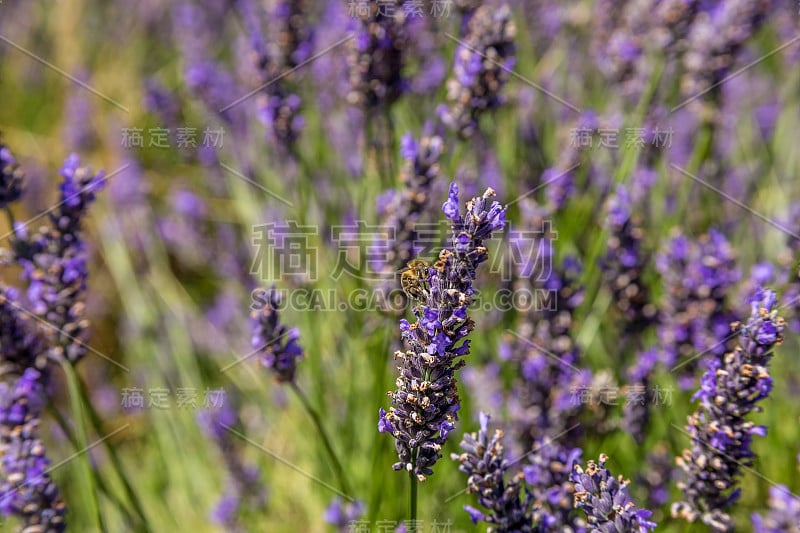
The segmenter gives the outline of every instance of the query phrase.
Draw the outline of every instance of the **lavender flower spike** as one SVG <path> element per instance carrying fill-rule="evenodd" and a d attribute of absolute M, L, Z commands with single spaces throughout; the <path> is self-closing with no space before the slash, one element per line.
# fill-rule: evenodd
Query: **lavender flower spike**
<path fill-rule="evenodd" d="M 379 245 L 385 259 L 381 265 L 382 273 L 389 278 L 393 289 L 397 284 L 396 275 L 415 255 L 414 245 L 417 240 L 415 225 L 430 203 L 432 184 L 440 174 L 440 160 L 444 150 L 442 138 L 436 135 L 423 135 L 418 144 L 409 132 L 402 138 L 401 153 L 405 161 L 400 174 L 401 190 L 391 191 L 391 196 L 387 204 L 381 207 L 383 221 L 387 231 L 385 238 Z"/>
<path fill-rule="evenodd" d="M 408 35 L 407 30 L 408 19 L 401 0 L 392 0 L 384 1 L 370 0 L 355 8 L 359 24 L 348 60 L 351 89 L 348 95 L 349 102 L 367 109 L 381 108 L 392 104 L 401 96 L 407 84 L 403 76 Z"/>
<path fill-rule="evenodd" d="M 642 276 L 648 258 L 642 249 L 641 242 L 644 236 L 640 218 L 632 210 L 630 194 L 625 185 L 619 185 L 615 195 L 611 196 L 607 204 L 607 212 L 606 227 L 609 233 L 607 244 L 608 251 L 601 263 L 604 280 L 611 291 L 615 305 L 624 317 L 626 331 L 640 331 L 653 322 L 657 310 L 650 300 L 647 287 L 643 282 Z"/>
<path fill-rule="evenodd" d="M 95 175 L 89 167 L 81 167 L 79 157 L 73 153 L 65 161 L 61 171 L 62 178 L 60 203 L 49 213 L 50 227 L 44 227 L 24 241 L 17 242 L 15 247 L 18 258 L 24 269 L 24 278 L 29 282 L 28 296 L 33 312 L 50 326 L 44 330 L 50 345 L 49 357 L 58 360 L 65 358 L 74 364 L 87 353 L 85 342 L 88 331 L 89 321 L 84 317 L 86 284 L 88 276 L 87 258 L 82 232 L 82 224 L 97 191 L 104 187 L 105 175 L 101 170 Z"/>
<path fill-rule="evenodd" d="M 468 33 L 457 49 L 452 78 L 447 82 L 447 98 L 449 105 L 439 108 L 439 115 L 444 123 L 463 137 L 470 137 L 477 128 L 479 117 L 484 111 L 498 107 L 502 102 L 500 91 L 510 77 L 509 70 L 513 68 L 515 48 L 514 44 L 515 28 L 508 6 L 503 6 L 499 9 L 491 5 L 481 5 L 471 17 L 468 24 Z"/>
<path fill-rule="evenodd" d="M 280 322 L 278 311 L 280 304 L 280 297 L 274 286 L 267 290 L 261 291 L 258 300 L 261 307 L 251 312 L 253 334 L 251 342 L 253 349 L 261 352 L 262 364 L 273 372 L 278 382 L 284 383 L 294 381 L 297 361 L 303 356 L 303 348 L 298 344 L 299 332 L 294 328 L 289 328 Z"/>
<path fill-rule="evenodd" d="M 773 348 L 783 341 L 784 320 L 777 316 L 777 300 L 775 292 L 759 288 L 750 299 L 751 315 L 746 324 L 732 324 L 739 334 L 739 346 L 719 359 L 709 359 L 700 389 L 693 398 L 701 400 L 698 409 L 688 420 L 688 430 L 692 438 L 692 448 L 684 451 L 677 463 L 687 478 L 677 484 L 683 492 L 683 500 L 672 505 L 672 514 L 691 522 L 699 519 L 715 531 L 722 532 L 733 531 L 733 522 L 726 509 L 739 498 L 739 489 L 735 488 L 742 470 L 752 465 L 754 454 L 751 448 L 753 435 L 765 436 L 766 428 L 745 419 L 749 413 L 762 410 L 756 403 L 768 396 L 772 388 L 772 379 L 767 371 Z"/>
<path fill-rule="evenodd" d="M 505 226 L 505 208 L 491 199 L 496 193 L 491 189 L 467 202 L 465 216 L 460 215 L 457 184 L 453 183 L 442 209 L 451 223 L 452 238 L 451 246 L 441 251 L 437 262 L 428 271 L 428 279 L 420 279 L 421 299 L 414 308 L 415 324 L 410 324 L 405 318 L 400 321 L 401 335 L 408 350 L 394 353 L 400 375 L 396 380 L 397 390 L 388 393 L 393 403 L 388 412 L 380 410 L 379 432 L 391 434 L 396 440 L 396 449 L 400 460 L 392 466 L 396 470 L 409 470 L 421 481 L 433 473 L 431 468 L 441 456 L 440 450 L 449 432 L 453 430 L 460 404 L 454 372 L 464 365 L 463 357 L 469 354 L 469 341 L 462 341 L 474 327 L 474 322 L 466 315 L 472 300 L 477 267 L 489 258 L 483 241 Z"/>
<path fill-rule="evenodd" d="M 29 367 L 13 386 L 0 385 L 0 480 L 0 514 L 5 517 L 15 515 L 23 521 L 23 531 L 61 532 L 66 530 L 65 514 L 66 509 L 58 490 L 47 472 L 50 462 L 46 457 L 43 444 L 36 436 L 39 420 L 39 414 L 43 405 L 43 388 L 40 382 L 41 376 L 37 370 Z"/>
<path fill-rule="evenodd" d="M 452 458 L 461 462 L 459 470 L 468 475 L 467 492 L 477 494 L 480 505 L 489 511 L 485 513 L 469 506 L 464 506 L 473 522 L 484 521 L 492 526 L 491 531 L 500 532 L 529 532 L 538 531 L 534 527 L 534 509 L 533 496 L 525 485 L 522 474 L 518 473 L 510 481 L 505 479 L 509 466 L 502 444 L 503 432 L 498 429 L 490 440 L 488 430 L 489 415 L 480 412 L 480 429 L 479 433 L 465 434 L 460 447 L 465 451 L 461 454 L 451 454 Z"/>
<path fill-rule="evenodd" d="M 780 485 L 770 487 L 770 493 L 768 505 L 769 509 L 766 515 L 762 516 L 755 513 L 751 516 L 755 533 L 796 533 L 800 532 L 800 498 L 791 493 L 787 487 Z"/>
<path fill-rule="evenodd" d="M 652 513 L 648 510 L 638 509 L 629 494 L 627 488 L 629 481 L 613 477 L 605 466 L 609 456 L 600 453 L 598 464 L 590 459 L 585 469 L 579 465 L 575 465 L 571 478 L 575 488 L 574 498 L 575 506 L 584 510 L 592 533 L 644 533 L 655 528 L 657 524 L 648 520 Z"/>

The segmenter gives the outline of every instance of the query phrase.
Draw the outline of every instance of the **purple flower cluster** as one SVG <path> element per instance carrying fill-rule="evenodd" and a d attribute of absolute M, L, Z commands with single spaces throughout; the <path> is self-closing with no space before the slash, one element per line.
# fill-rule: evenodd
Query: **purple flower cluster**
<path fill-rule="evenodd" d="M 104 184 L 104 172 L 95 174 L 87 167 L 81 167 L 78 157 L 72 154 L 61 169 L 60 201 L 48 211 L 48 222 L 31 234 L 25 224 L 14 223 L 12 242 L 14 252 L 4 259 L 16 261 L 22 268 L 22 277 L 27 283 L 27 301 L 22 302 L 17 290 L 0 284 L 0 376 L 7 379 L 0 387 L 0 510 L 3 516 L 17 515 L 23 522 L 25 531 L 64 531 L 66 508 L 59 496 L 59 491 L 47 473 L 49 464 L 43 444 L 36 436 L 40 415 L 45 399 L 45 388 L 49 382 L 49 361 L 68 361 L 73 365 L 88 352 L 85 343 L 89 322 L 85 315 L 87 256 L 82 233 L 82 224 L 96 193 Z M 7 185 L 10 180 L 21 180 L 21 173 L 4 147 L 0 151 L 4 164 L 1 185 Z M 6 188 L 5 201 L 17 201 L 23 192 L 18 181 Z"/>
<path fill-rule="evenodd" d="M 22 195 L 24 183 L 24 173 L 11 152 L 6 146 L 0 143 L 0 208 L 6 208 L 9 204 L 18 200 Z"/>
<path fill-rule="evenodd" d="M 574 486 L 570 480 L 573 468 L 583 452 L 580 448 L 569 448 L 546 439 L 534 443 L 533 449 L 528 455 L 528 464 L 523 467 L 524 477 L 534 497 L 536 509 L 534 514 L 535 522 L 539 524 L 542 532 L 581 533 L 585 531 L 585 521 L 574 512 Z"/>
<path fill-rule="evenodd" d="M 726 302 L 726 295 L 740 278 L 740 273 L 736 266 L 733 248 L 719 231 L 712 230 L 695 241 L 681 234 L 674 235 L 656 259 L 656 267 L 661 275 L 666 294 L 660 309 L 659 323 L 657 331 L 665 362 L 669 366 L 680 362 L 681 387 L 688 389 L 694 385 L 694 372 L 702 358 L 695 356 L 708 354 L 720 356 L 727 348 L 727 334 L 734 317 Z"/>
<path fill-rule="evenodd" d="M 61 170 L 60 202 L 49 214 L 50 225 L 41 227 L 39 231 L 28 236 L 22 228 L 17 227 L 15 248 L 19 262 L 24 267 L 23 276 L 29 284 L 27 294 L 33 313 L 45 321 L 49 327 L 42 329 L 49 346 L 49 357 L 55 360 L 66 359 L 74 364 L 87 353 L 85 342 L 88 331 L 88 320 L 85 316 L 86 283 L 88 275 L 86 250 L 82 235 L 82 224 L 90 205 L 94 201 L 96 192 L 104 186 L 105 175 L 102 170 L 96 174 L 88 167 L 81 167 L 78 155 L 72 154 L 66 160 Z"/>
<path fill-rule="evenodd" d="M 300 113 L 302 100 L 292 87 L 296 75 L 292 71 L 310 57 L 314 46 L 314 32 L 310 20 L 312 3 L 307 0 L 281 0 L 276 6 L 271 18 L 275 26 L 276 36 L 275 42 L 269 44 L 262 35 L 261 19 L 256 11 L 256 6 L 247 1 L 240 2 L 240 7 L 250 35 L 252 61 L 260 91 L 257 104 L 262 122 L 270 128 L 270 138 L 285 148 L 291 148 L 297 140 L 304 125 L 304 119 Z"/>
<path fill-rule="evenodd" d="M 625 318 L 625 332 L 640 331 L 655 320 L 656 308 L 650 301 L 648 290 L 643 279 L 643 271 L 648 260 L 641 244 L 644 234 L 640 219 L 632 210 L 630 194 L 624 186 L 620 185 L 615 194 L 610 197 L 607 203 L 606 228 L 609 234 L 606 244 L 607 252 L 601 263 L 604 280 L 611 291 L 615 305 Z"/>
<path fill-rule="evenodd" d="M 777 315 L 776 294 L 771 290 L 758 289 L 750 299 L 751 315 L 745 324 L 733 324 L 739 338 L 739 345 L 722 357 L 708 360 L 701 387 L 693 398 L 701 400 L 698 410 L 688 418 L 688 430 L 692 438 L 692 447 L 684 451 L 677 461 L 686 476 L 678 485 L 683 492 L 683 500 L 672 505 L 672 514 L 693 522 L 698 519 L 716 531 L 733 531 L 733 525 L 726 509 L 739 498 L 739 490 L 735 488 L 742 469 L 753 465 L 752 437 L 766 435 L 766 427 L 757 425 L 745 417 L 751 413 L 760 411 L 759 402 L 768 396 L 772 388 L 772 379 L 769 374 L 768 365 L 773 355 L 773 348 L 783 340 L 784 320 Z"/>
<path fill-rule="evenodd" d="M 403 76 L 406 61 L 405 54 L 408 43 L 407 27 L 408 19 L 403 0 L 390 0 L 386 1 L 370 0 L 357 8 L 358 26 L 348 60 L 350 83 L 349 102 L 366 109 L 385 108 L 395 102 L 406 89 L 407 83 Z"/>
<path fill-rule="evenodd" d="M 455 427 L 460 401 L 456 384 L 455 371 L 464 365 L 463 357 L 469 353 L 469 341 L 464 339 L 475 326 L 467 314 L 472 298 L 477 267 L 488 259 L 488 251 L 483 242 L 505 226 L 505 209 L 497 202 L 490 199 L 496 194 L 491 189 L 467 202 L 466 213 L 462 216 L 459 209 L 458 188 L 454 182 L 450 187 L 448 198 L 442 208 L 446 217 L 451 221 L 452 239 L 450 247 L 442 250 L 436 263 L 429 270 L 427 280 L 421 280 L 424 285 L 424 299 L 413 308 L 416 321 L 412 324 L 403 318 L 400 323 L 401 335 L 408 350 L 395 352 L 400 374 L 396 380 L 397 390 L 388 393 L 393 403 L 388 412 L 380 408 L 379 432 L 391 434 L 395 439 L 399 461 L 392 466 L 396 470 L 409 470 L 421 480 L 433 473 L 431 468 L 441 456 L 440 450 L 448 435 Z"/>
<path fill-rule="evenodd" d="M 486 509 L 486 513 L 470 506 L 464 506 L 473 522 L 483 521 L 491 526 L 490 531 L 502 533 L 539 531 L 534 524 L 535 509 L 533 496 L 524 483 L 524 475 L 519 473 L 508 479 L 509 466 L 502 443 L 503 431 L 498 429 L 490 439 L 488 428 L 489 416 L 481 412 L 480 417 L 480 429 L 478 433 L 465 434 L 460 445 L 464 453 L 451 455 L 452 459 L 460 461 L 459 470 L 468 475 L 467 484 L 467 492 L 477 494 L 479 504 Z"/>
<path fill-rule="evenodd" d="M 280 304 L 280 297 L 274 286 L 262 292 L 259 301 L 261 305 L 260 309 L 255 309 L 251 312 L 252 332 L 251 347 L 260 353 L 262 364 L 273 372 L 278 382 L 283 383 L 294 382 L 297 362 L 303 355 L 303 350 L 299 343 L 299 331 L 294 328 L 289 328 L 280 322 L 278 311 Z"/>
<path fill-rule="evenodd" d="M 236 133 L 244 130 L 246 117 L 242 106 L 228 107 L 241 96 L 242 92 L 230 72 L 221 64 L 212 57 L 210 51 L 223 25 L 215 24 L 229 7 L 226 2 L 221 5 L 210 2 L 201 4 L 188 2 L 181 2 L 173 7 L 173 24 L 175 28 L 175 34 L 184 62 L 184 80 L 190 91 L 202 101 L 209 110 L 216 114 Z"/>
<path fill-rule="evenodd" d="M 60 497 L 58 489 L 47 472 L 50 462 L 45 455 L 44 445 L 36 436 L 44 400 L 44 393 L 40 373 L 30 367 L 16 381 L 13 387 L 0 383 L 0 455 L 2 459 L 0 466 L 0 514 L 5 517 L 15 515 L 22 520 L 24 531 L 60 532 L 66 530 L 66 508 Z"/>
<path fill-rule="evenodd" d="M 15 288 L 0 285 L 0 377 L 10 375 L 20 376 L 27 368 L 35 368 L 43 372 L 47 364 L 46 353 L 42 342 L 28 316 L 21 311 L 18 292 Z"/>
<path fill-rule="evenodd" d="M 622 476 L 615 478 L 605 466 L 609 456 L 600 454 L 598 463 L 590 459 L 585 469 L 579 465 L 575 465 L 570 479 L 574 484 L 574 497 L 575 507 L 580 508 L 585 512 L 591 532 L 604 533 L 643 533 L 655 529 L 656 524 L 648 520 L 652 513 L 648 510 L 638 509 L 628 493 L 628 481 L 623 480 Z"/>
<path fill-rule="evenodd" d="M 682 93 L 688 97 L 693 97 L 710 91 L 713 98 L 719 98 L 718 86 L 731 69 L 739 51 L 747 40 L 754 34 L 769 11 L 770 7 L 770 0 L 729 0 L 718 4 L 698 14 L 687 36 L 687 51 L 683 58 L 685 70 L 681 83 Z M 696 100 L 695 107 L 708 113 L 709 109 L 703 106 L 702 100 Z"/>
<path fill-rule="evenodd" d="M 480 115 L 485 111 L 498 107 L 502 102 L 501 90 L 508 80 L 515 61 L 515 47 L 514 43 L 515 29 L 508 6 L 497 7 L 489 5 L 481 5 L 469 18 L 467 34 L 457 48 L 452 78 L 447 82 L 447 97 L 448 105 L 440 107 L 439 112 L 442 122 L 463 137 L 470 137 L 477 128 Z"/>
<path fill-rule="evenodd" d="M 290 69 L 294 68 L 308 60 L 312 55 L 314 44 L 314 29 L 310 21 L 313 4 L 310 0 L 281 0 L 276 7 L 275 18 L 280 21 L 277 39 L 277 46 L 280 52 L 281 63 L 284 68 Z"/>
<path fill-rule="evenodd" d="M 623 407 L 623 418 L 625 431 L 630 434 L 637 443 L 641 444 L 646 437 L 651 414 L 647 395 L 655 368 L 660 357 L 657 349 L 651 348 L 637 354 L 635 362 L 627 371 L 629 383 L 626 393 L 627 400 Z"/>
<path fill-rule="evenodd" d="M 788 488 L 780 485 L 770 487 L 768 507 L 768 511 L 764 516 L 754 513 L 752 519 L 754 533 L 797 533 L 800 529 L 800 498 L 790 492 Z"/>
<path fill-rule="evenodd" d="M 572 337 L 574 311 L 583 300 L 583 288 L 578 281 L 582 268 L 575 258 L 566 257 L 560 269 L 548 273 L 546 279 L 538 281 L 539 272 L 531 273 L 530 278 L 518 280 L 534 290 L 545 290 L 558 305 L 536 307 L 524 316 L 516 329 L 516 334 L 509 346 L 508 358 L 516 364 L 518 378 L 513 382 L 508 401 L 511 424 L 515 438 L 525 449 L 529 449 L 535 440 L 562 435 L 573 424 L 580 406 L 576 404 L 574 391 L 581 385 L 586 385 L 590 379 L 589 373 L 578 369 L 580 351 Z"/>
<path fill-rule="evenodd" d="M 400 175 L 402 189 L 392 192 L 385 204 L 379 206 L 385 227 L 391 232 L 380 245 L 381 251 L 380 256 L 383 262 L 381 266 L 384 275 L 391 277 L 391 282 L 396 283 L 397 274 L 417 253 L 415 246 L 417 238 L 416 225 L 430 203 L 433 182 L 440 176 L 440 160 L 445 148 L 441 137 L 435 135 L 423 136 L 418 143 L 410 133 L 404 136 L 401 143 L 401 152 L 404 162 Z"/>
<path fill-rule="evenodd" d="M 574 139 L 566 143 L 566 148 L 560 152 L 556 161 L 542 172 L 538 182 L 532 183 L 531 187 L 546 187 L 546 195 L 544 205 L 540 209 L 550 216 L 561 210 L 575 193 L 575 174 L 577 167 L 583 163 L 584 153 L 588 148 L 581 142 Z M 587 135 L 590 139 L 599 132 L 600 124 L 595 111 L 586 110 L 571 125 L 569 131 L 570 136 L 579 131 L 579 135 Z"/>
<path fill-rule="evenodd" d="M 646 53 L 647 49 L 658 50 L 667 60 L 671 60 L 682 51 L 682 45 L 701 4 L 696 0 L 668 0 L 664 1 L 642 0 L 628 0 L 621 3 L 604 0 L 595 3 L 596 20 L 593 36 L 597 62 L 600 69 L 609 79 L 621 84 L 626 94 L 637 95 L 643 91 L 652 72 L 653 62 Z"/>

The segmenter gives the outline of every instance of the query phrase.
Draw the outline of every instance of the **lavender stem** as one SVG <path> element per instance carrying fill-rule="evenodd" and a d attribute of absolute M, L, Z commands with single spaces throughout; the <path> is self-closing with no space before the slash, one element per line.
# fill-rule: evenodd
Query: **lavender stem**
<path fill-rule="evenodd" d="M 419 482 L 413 470 L 409 472 L 410 488 L 410 499 L 409 503 L 410 511 L 410 518 L 408 526 L 408 533 L 417 533 L 417 528 L 416 524 L 417 516 L 418 488 Z M 416 456 L 416 450 L 414 454 Z"/>

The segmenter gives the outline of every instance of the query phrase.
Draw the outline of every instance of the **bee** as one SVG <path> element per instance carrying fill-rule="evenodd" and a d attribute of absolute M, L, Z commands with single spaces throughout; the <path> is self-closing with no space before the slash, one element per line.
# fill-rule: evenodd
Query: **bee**
<path fill-rule="evenodd" d="M 410 260 L 401 274 L 401 286 L 404 292 L 411 298 L 418 301 L 423 301 L 427 299 L 429 292 L 429 286 L 428 282 L 430 274 L 429 270 L 431 266 L 427 261 L 419 259 Z"/>

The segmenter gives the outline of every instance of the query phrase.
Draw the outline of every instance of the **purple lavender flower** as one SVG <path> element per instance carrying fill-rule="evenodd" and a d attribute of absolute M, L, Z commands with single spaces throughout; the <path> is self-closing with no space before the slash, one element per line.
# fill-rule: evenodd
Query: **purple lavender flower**
<path fill-rule="evenodd" d="M 514 42 L 515 28 L 508 5 L 498 8 L 488 5 L 483 5 L 476 10 L 469 20 L 467 34 L 457 48 L 452 78 L 447 83 L 447 106 L 442 106 L 439 110 L 440 117 L 444 123 L 463 137 L 470 137 L 477 128 L 480 115 L 486 111 L 498 107 L 502 102 L 501 90 L 510 77 L 509 71 L 513 68 L 515 60 L 515 47 Z"/>
<path fill-rule="evenodd" d="M 16 201 L 22 196 L 24 180 L 24 173 L 11 152 L 6 146 L 0 143 L 0 208 L 7 208 L 8 205 Z"/>
<path fill-rule="evenodd" d="M 46 351 L 33 325 L 26 314 L 21 311 L 17 289 L 0 285 L 0 376 L 10 375 L 20 375 L 28 368 L 36 368 L 42 372 L 46 365 Z"/>
<path fill-rule="evenodd" d="M 657 349 L 650 348 L 638 354 L 634 363 L 628 370 L 629 385 L 626 390 L 626 401 L 623 407 L 623 422 L 625 431 L 633 437 L 637 444 L 641 444 L 646 437 L 651 415 L 650 404 L 647 400 L 647 393 L 659 356 Z"/>
<path fill-rule="evenodd" d="M 754 533 L 796 533 L 800 532 L 800 498 L 791 493 L 788 488 L 782 485 L 770 487 L 770 493 L 768 505 L 768 512 L 764 515 L 753 513 L 752 518 Z"/>
<path fill-rule="evenodd" d="M 534 442 L 534 448 L 527 455 L 529 464 L 523 467 L 524 477 L 534 497 L 536 508 L 535 517 L 543 533 L 551 532 L 570 533 L 581 533 L 585 531 L 585 521 L 574 513 L 574 487 L 570 480 L 574 464 L 579 460 L 582 452 L 581 448 L 569 448 L 548 440 Z"/>
<path fill-rule="evenodd" d="M 354 4 L 359 24 L 351 48 L 348 60 L 351 88 L 347 98 L 350 103 L 367 109 L 384 108 L 395 102 L 406 89 L 407 83 L 403 76 L 406 61 L 405 57 L 408 36 L 407 31 L 408 19 L 401 0 L 382 1 L 370 0 L 362 4 Z"/>
<path fill-rule="evenodd" d="M 275 16 L 280 22 L 280 27 L 277 38 L 277 46 L 280 51 L 281 63 L 284 68 L 292 69 L 309 59 L 312 54 L 314 45 L 314 29 L 310 22 L 313 3 L 309 0 L 281 0 L 276 7 Z"/>
<path fill-rule="evenodd" d="M 502 444 L 503 432 L 498 429 L 490 439 L 488 431 L 489 416 L 481 412 L 480 417 L 480 429 L 478 433 L 465 434 L 460 446 L 464 452 L 460 454 L 451 454 L 452 459 L 460 462 L 459 470 L 468 475 L 466 492 L 478 494 L 478 502 L 487 512 L 482 511 L 469 506 L 464 507 L 473 522 L 483 521 L 490 525 L 490 530 L 500 532 L 533 532 L 538 530 L 534 525 L 534 503 L 533 496 L 524 484 L 524 474 L 518 473 L 507 480 L 507 474 L 510 467 Z"/>
<path fill-rule="evenodd" d="M 394 287 L 397 282 L 397 273 L 417 254 L 415 248 L 417 237 L 415 225 L 430 203 L 432 185 L 440 173 L 440 159 L 444 151 L 444 144 L 441 138 L 435 135 L 423 136 L 418 143 L 409 133 L 404 136 L 401 143 L 401 153 L 404 163 L 399 177 L 403 188 L 388 196 L 381 208 L 385 228 L 391 233 L 385 236 L 384 242 L 378 244 L 382 261 L 381 268 L 383 275 L 390 277 Z"/>
<path fill-rule="evenodd" d="M 621 84 L 624 94 L 640 96 L 652 74 L 653 63 L 644 51 L 649 48 L 663 54 L 669 66 L 683 49 L 685 38 L 697 14 L 700 2 L 696 0 L 628 0 L 621 2 L 603 1 L 595 2 L 596 22 L 593 34 L 593 48 L 596 52 L 596 61 L 601 71 L 614 82 Z"/>
<path fill-rule="evenodd" d="M 298 329 L 285 327 L 280 321 L 278 311 L 280 304 L 280 297 L 274 286 L 269 289 L 261 292 L 259 301 L 262 305 L 260 309 L 254 309 L 251 314 L 253 331 L 251 343 L 253 349 L 260 352 L 262 364 L 273 372 L 278 382 L 282 383 L 293 382 L 295 374 L 297 361 L 303 356 L 303 348 L 298 344 L 299 334 Z"/>
<path fill-rule="evenodd" d="M 669 501 L 670 493 L 669 487 L 674 467 L 674 459 L 673 455 L 664 442 L 660 442 L 648 452 L 644 463 L 648 466 L 636 477 L 636 484 L 640 491 L 647 496 L 647 507 L 660 508 Z"/>
<path fill-rule="evenodd" d="M 768 371 L 768 365 L 773 355 L 773 348 L 783 340 L 784 320 L 777 316 L 777 299 L 774 291 L 758 289 L 750 299 L 751 315 L 745 324 L 734 324 L 734 330 L 738 332 L 739 346 L 719 359 L 710 359 L 700 388 L 693 398 L 701 400 L 698 410 L 688 418 L 688 429 L 692 439 L 692 448 L 685 451 L 676 461 L 686 476 L 677 486 L 683 491 L 683 500 L 672 505 L 672 514 L 691 522 L 699 519 L 715 531 L 733 531 L 733 523 L 726 510 L 739 498 L 738 479 L 743 469 L 752 465 L 754 456 L 751 446 L 753 435 L 765 436 L 766 428 L 746 419 L 749 413 L 762 411 L 758 403 L 769 395 L 773 382 Z"/>
<path fill-rule="evenodd" d="M 352 523 L 360 519 L 363 515 L 366 509 L 364 504 L 360 501 L 345 502 L 339 497 L 335 497 L 324 512 L 323 518 L 325 522 L 334 526 L 340 531 L 352 531 Z"/>
<path fill-rule="evenodd" d="M 700 12 L 695 19 L 687 37 L 687 52 L 683 59 L 685 70 L 681 83 L 682 92 L 687 97 L 693 97 L 710 92 L 712 101 L 719 98 L 719 85 L 732 67 L 741 48 L 759 27 L 770 9 L 770 0 L 730 0 L 718 4 L 706 11 Z M 713 106 L 709 107 L 708 103 L 702 99 L 695 99 L 691 105 L 705 118 L 710 119 Z"/>
<path fill-rule="evenodd" d="M 173 10 L 173 21 L 176 37 L 184 62 L 184 77 L 186 84 L 195 96 L 200 98 L 209 110 L 217 114 L 236 133 L 244 131 L 246 118 L 243 105 L 230 107 L 231 103 L 237 100 L 243 94 L 230 72 L 211 57 L 208 51 L 222 25 L 213 23 L 222 13 L 213 13 L 212 3 L 199 4 L 187 2 L 183 2 L 176 5 Z"/>
<path fill-rule="evenodd" d="M 415 323 L 411 325 L 405 318 L 400 321 L 401 335 L 408 350 L 395 352 L 400 374 L 396 382 L 397 390 L 388 393 L 393 403 L 388 412 L 380 410 L 379 432 L 391 434 L 395 439 L 399 461 L 392 466 L 396 470 L 408 470 L 420 480 L 433 473 L 431 468 L 441 456 L 440 450 L 449 432 L 454 429 L 460 404 L 454 373 L 465 364 L 462 358 L 469 354 L 469 341 L 464 339 L 475 326 L 467 314 L 472 298 L 477 267 L 488 259 L 488 252 L 483 242 L 505 226 L 505 210 L 498 202 L 489 200 L 496 194 L 491 189 L 467 202 L 467 210 L 464 216 L 460 215 L 457 184 L 453 183 L 442 209 L 451 223 L 452 234 L 450 247 L 442 250 L 435 265 L 429 269 L 427 280 L 421 280 L 424 299 L 414 307 Z"/>
<path fill-rule="evenodd" d="M 625 332 L 640 331 L 653 322 L 656 314 L 656 307 L 650 302 L 648 290 L 642 279 L 643 271 L 648 259 L 642 248 L 641 243 L 644 233 L 639 217 L 632 212 L 630 195 L 625 187 L 620 184 L 615 195 L 610 197 L 607 206 L 606 227 L 609 233 L 607 241 L 607 252 L 601 263 L 604 279 L 612 293 L 614 303 L 625 319 Z"/>
<path fill-rule="evenodd" d="M 88 92 L 78 85 L 73 85 L 65 102 L 62 136 L 67 150 L 84 153 L 95 147 L 98 141 L 97 133 L 92 128 L 92 118 L 94 114 L 92 107 L 93 102 L 90 98 Z M 82 69 L 74 73 L 74 78 L 84 83 L 91 83 L 88 72 Z"/>
<path fill-rule="evenodd" d="M 22 520 L 24 531 L 37 531 L 60 532 L 66 529 L 65 515 L 66 508 L 55 485 L 47 472 L 50 462 L 45 455 L 44 445 L 36 436 L 44 400 L 40 372 L 29 367 L 11 388 L 6 384 L 0 384 L 0 458 L 0 514 L 5 517 L 16 516 Z"/>
<path fill-rule="evenodd" d="M 588 372 L 576 371 L 579 360 L 580 352 L 572 337 L 573 315 L 583 298 L 583 289 L 578 280 L 581 273 L 581 266 L 573 257 L 566 257 L 560 269 L 549 272 L 531 271 L 528 278 L 522 277 L 517 283 L 534 294 L 546 294 L 552 305 L 538 305 L 522 316 L 510 345 L 510 358 L 516 365 L 518 378 L 511 385 L 512 392 L 509 396 L 509 413 L 515 439 L 526 449 L 530 449 L 534 441 L 564 434 L 574 423 L 580 406 L 576 404 L 574 396 L 576 390 L 587 385 L 591 378 Z M 541 274 L 547 274 L 546 278 L 540 281 Z"/>
<path fill-rule="evenodd" d="M 82 232 L 82 224 L 97 191 L 104 186 L 105 174 L 101 170 L 95 175 L 89 167 L 81 167 L 78 155 L 72 154 L 67 158 L 61 171 L 62 178 L 60 202 L 49 214 L 50 226 L 41 228 L 38 232 L 25 239 L 19 237 L 15 247 L 18 258 L 23 267 L 23 277 L 29 282 L 28 299 L 35 314 L 45 321 L 49 327 L 43 328 L 44 337 L 48 340 L 50 358 L 57 360 L 65 358 L 74 364 L 87 353 L 85 342 L 88 331 L 88 319 L 84 316 L 86 283 L 88 275 L 87 258 Z"/>
<path fill-rule="evenodd" d="M 731 246 L 719 231 L 711 230 L 695 241 L 679 233 L 671 238 L 664 249 L 656 258 L 656 267 L 662 277 L 666 295 L 660 310 L 660 318 L 657 332 L 666 364 L 670 366 L 679 362 L 683 363 L 680 368 L 680 383 L 683 388 L 692 388 L 694 381 L 694 374 L 701 357 L 691 358 L 697 354 L 721 355 L 728 347 L 725 334 L 729 332 L 729 324 L 735 319 L 726 301 L 726 294 L 741 277 L 735 263 L 735 256 Z"/>
<path fill-rule="evenodd" d="M 623 480 L 622 476 L 615 478 L 605 466 L 609 456 L 600 454 L 598 463 L 590 459 L 585 469 L 576 464 L 570 479 L 574 484 L 574 496 L 575 506 L 585 512 L 589 525 L 589 531 L 599 533 L 643 533 L 655 529 L 656 524 L 648 520 L 652 513 L 648 510 L 638 509 L 628 493 L 629 481 Z"/>
<path fill-rule="evenodd" d="M 302 101 L 293 87 L 297 75 L 292 71 L 311 56 L 314 44 L 314 31 L 309 21 L 312 4 L 307 0 L 281 0 L 276 6 L 271 18 L 275 28 L 275 42 L 267 42 L 262 30 L 262 15 L 253 2 L 240 0 L 239 5 L 249 36 L 250 47 L 248 56 L 255 74 L 259 93 L 257 103 L 260 119 L 269 129 L 269 137 L 283 148 L 291 151 L 304 125 L 304 120 L 300 112 Z"/>

